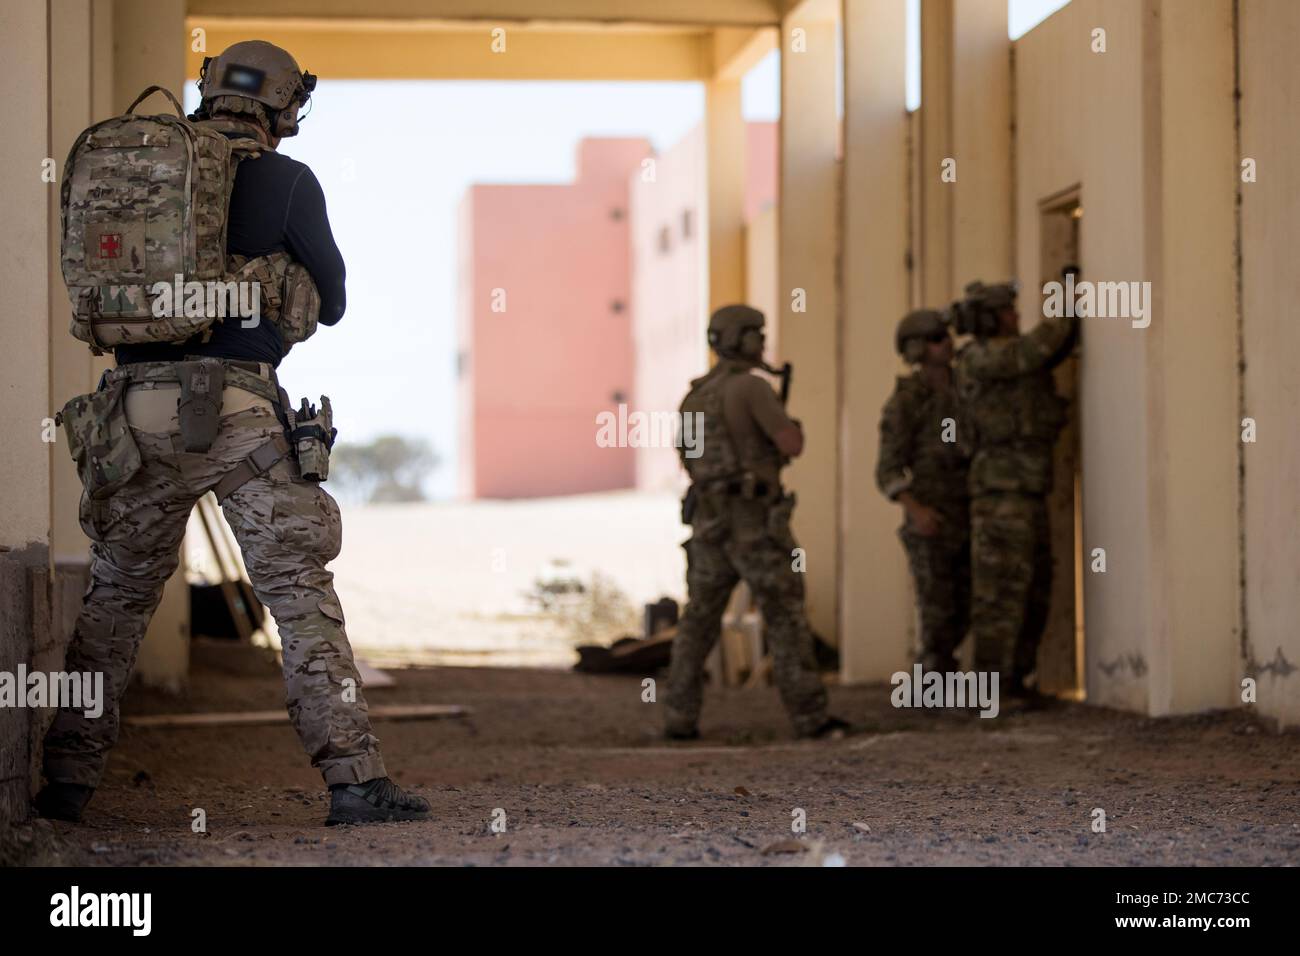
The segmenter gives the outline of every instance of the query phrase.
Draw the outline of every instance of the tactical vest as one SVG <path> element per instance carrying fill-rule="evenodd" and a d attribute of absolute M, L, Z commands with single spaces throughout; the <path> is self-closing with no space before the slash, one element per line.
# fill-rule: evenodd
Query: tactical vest
<path fill-rule="evenodd" d="M 972 458 L 970 468 L 970 490 L 975 495 L 993 491 L 1008 491 L 1044 495 L 1051 490 L 1054 445 L 1066 421 L 1066 402 L 1056 393 L 1052 370 L 1044 369 L 1014 378 L 980 381 L 962 373 L 962 365 L 959 357 L 957 382 L 966 428 L 960 432 Z"/>
<path fill-rule="evenodd" d="M 685 443 L 679 441 L 679 456 L 693 484 L 699 485 L 737 478 L 742 474 L 743 467 L 725 420 L 723 401 L 725 383 L 735 374 L 744 374 L 732 366 L 720 364 L 704 376 L 693 381 L 691 389 L 681 403 L 680 412 L 682 416 L 698 414 L 702 415 L 701 426 L 696 432 L 697 438 L 703 437 L 701 453 L 698 457 L 687 457 Z"/>
<path fill-rule="evenodd" d="M 227 121 L 190 121 L 170 91 L 151 85 L 121 115 L 91 126 L 79 136 L 68 155 L 61 191 L 61 255 L 63 276 L 73 305 L 71 333 L 98 353 L 121 344 L 155 342 L 180 343 L 209 330 L 218 317 L 205 308 L 200 315 L 184 315 L 183 302 L 159 303 L 158 283 L 174 291 L 176 282 L 231 282 L 257 278 L 260 283 L 263 316 L 276 323 L 287 346 L 313 333 L 319 311 L 319 296 L 305 268 L 294 270 L 287 254 L 248 261 L 227 258 L 227 216 L 238 163 L 269 148 L 250 135 L 228 138 L 222 130 L 251 131 L 251 127 Z M 163 92 L 178 115 L 135 115 L 135 107 L 154 91 Z M 296 312 L 281 309 L 290 303 Z"/>

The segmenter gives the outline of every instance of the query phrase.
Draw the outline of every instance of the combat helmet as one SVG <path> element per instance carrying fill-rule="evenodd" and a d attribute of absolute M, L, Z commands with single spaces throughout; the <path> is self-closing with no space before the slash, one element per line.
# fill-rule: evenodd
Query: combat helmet
<path fill-rule="evenodd" d="M 925 340 L 938 333 L 948 334 L 948 329 L 942 314 L 938 311 L 929 309 L 911 311 L 899 323 L 896 330 L 896 350 L 910 365 L 920 361 L 924 354 Z"/>
<path fill-rule="evenodd" d="M 741 304 L 734 304 L 721 307 L 711 316 L 708 328 L 708 343 L 721 356 L 733 355 L 738 352 L 743 335 L 749 329 L 763 330 L 765 318 L 762 312 L 749 306 Z"/>
<path fill-rule="evenodd" d="M 251 104 L 260 104 L 271 134 L 276 137 L 294 136 L 298 131 L 298 110 L 307 103 L 316 85 L 316 75 L 300 70 L 295 59 L 285 50 L 266 41 L 252 40 L 234 43 L 215 58 L 205 57 L 198 82 L 202 103 L 194 118 L 204 119 L 221 110 L 236 112 L 259 112 L 259 107 L 249 108 Z"/>
<path fill-rule="evenodd" d="M 1014 307 L 1019 289 L 1019 282 L 1013 281 L 988 285 L 980 281 L 971 282 L 965 288 L 965 298 L 954 303 L 949 310 L 950 319 L 955 329 L 962 334 L 971 334 L 981 337 L 996 335 L 999 327 L 999 315 L 1006 309 Z"/>

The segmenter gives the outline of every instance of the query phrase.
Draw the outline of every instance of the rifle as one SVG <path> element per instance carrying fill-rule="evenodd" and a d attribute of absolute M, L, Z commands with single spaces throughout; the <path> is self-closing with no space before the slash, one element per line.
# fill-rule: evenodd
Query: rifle
<path fill-rule="evenodd" d="M 790 390 L 790 386 L 792 375 L 792 364 L 786 361 L 779 370 L 764 363 L 760 363 L 764 371 L 780 378 L 781 382 L 780 395 L 780 399 L 783 405 L 787 405 Z"/>

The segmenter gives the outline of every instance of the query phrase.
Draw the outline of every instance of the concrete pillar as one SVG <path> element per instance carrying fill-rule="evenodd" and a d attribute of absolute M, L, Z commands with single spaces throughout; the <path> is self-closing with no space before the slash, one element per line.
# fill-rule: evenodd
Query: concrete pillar
<path fill-rule="evenodd" d="M 1249 158 L 1255 165 L 1254 182 L 1241 182 L 1242 337 L 1245 366 L 1242 415 L 1257 420 L 1258 441 L 1241 446 L 1244 474 L 1243 516 L 1246 636 L 1246 674 L 1258 682 L 1258 711 L 1289 727 L 1300 726 L 1300 592 L 1300 540 L 1293 518 L 1295 501 L 1300 501 L 1300 431 L 1293 425 L 1300 378 L 1300 326 L 1294 321 L 1294 303 L 1300 300 L 1300 273 L 1293 265 L 1294 250 L 1300 245 L 1300 183 L 1291 172 L 1300 144 L 1300 128 L 1293 122 L 1294 104 L 1300 101 L 1300 63 L 1295 56 L 1293 38 L 1300 33 L 1300 4 L 1280 4 L 1267 0 L 1243 0 L 1239 7 L 1241 116 L 1239 164 Z"/>
<path fill-rule="evenodd" d="M 59 184 L 43 180 L 44 161 L 50 157 L 49 128 L 47 11 L 42 4 L 5 4 L 0 14 L 4 87 L 11 92 L 0 107 L 0 119 L 6 132 L 0 139 L 0 166 L 9 171 L 5 183 L 6 228 L 0 231 L 0 286 L 6 290 L 5 308 L 0 320 L 5 348 L 0 353 L 0 446 L 0 488 L 4 489 L 0 511 L 0 546 L 13 556 L 31 555 L 30 564 L 47 564 L 50 538 L 50 445 L 42 440 L 42 423 L 48 417 L 49 339 L 47 328 L 49 289 L 45 281 L 49 235 L 47 216 L 51 194 Z"/>
<path fill-rule="evenodd" d="M 920 173 L 918 193 L 922 231 L 918 247 L 923 307 L 944 307 L 972 280 L 999 281 L 1011 276 L 1013 261 L 1011 96 L 1011 63 L 1006 0 L 922 0 L 922 98 L 920 112 Z M 950 173 L 945 181 L 945 163 Z"/>
<path fill-rule="evenodd" d="M 877 492 L 873 478 L 878 456 L 879 414 L 901 369 L 893 344 L 893 329 L 908 307 L 907 115 L 905 101 L 906 0 L 843 0 L 844 62 L 843 236 L 842 465 L 843 479 L 840 640 L 842 675 L 846 681 L 884 680 L 908 663 L 915 622 L 906 559 L 895 531 L 901 521 L 900 509 Z"/>
<path fill-rule="evenodd" d="M 149 85 L 163 85 L 182 101 L 189 37 L 185 27 L 186 0 L 115 0 L 113 7 L 114 72 L 113 77 L 114 98 L 113 112 L 122 112 L 139 93 Z M 171 108 L 162 96 L 146 104 L 156 113 Z"/>
<path fill-rule="evenodd" d="M 1185 4 L 1171 0 L 1148 0 L 1144 8 L 1145 102 L 1159 109 L 1145 124 L 1148 267 L 1154 294 L 1151 325 L 1145 330 L 1150 461 L 1146 500 L 1150 514 L 1149 599 L 1146 606 L 1149 712 L 1160 716 L 1240 703 L 1238 464 L 1241 434 L 1238 412 L 1235 229 L 1235 191 L 1239 166 L 1234 147 L 1234 38 L 1231 0 Z"/>
<path fill-rule="evenodd" d="M 7 171 L 3 185 L 6 228 L 0 231 L 0 287 L 6 291 L 0 318 L 0 407 L 5 411 L 0 417 L 0 515 L 0 669 L 13 673 L 19 664 L 30 664 L 36 643 L 49 637 L 50 445 L 43 441 L 44 420 L 48 418 L 49 341 L 47 332 L 48 286 L 44 280 L 48 237 L 47 212 L 50 192 L 58 183 L 48 181 L 48 14 L 44 2 L 0 6 L 0 76 L 7 94 L 0 105 L 0 166 Z M 0 707 L 0 821 L 22 818 L 26 814 L 35 721 L 33 712 L 24 708 Z"/>
<path fill-rule="evenodd" d="M 839 121 L 836 109 L 836 23 L 806 2 L 783 18 L 781 40 L 781 112 L 779 225 L 780 327 L 781 359 L 792 362 L 795 370 L 789 412 L 802 421 L 806 439 L 804 454 L 786 470 L 785 481 L 798 497 L 793 530 L 806 555 L 808 612 L 813 628 L 828 640 L 837 641 L 839 554 L 839 455 L 840 347 L 837 279 L 838 168 L 836 155 Z"/>
<path fill-rule="evenodd" d="M 708 286 L 708 308 L 710 313 L 721 306 L 745 301 L 745 254 L 744 209 L 746 134 L 741 108 L 741 83 L 739 79 L 715 78 L 706 85 L 706 149 L 709 261 Z"/>

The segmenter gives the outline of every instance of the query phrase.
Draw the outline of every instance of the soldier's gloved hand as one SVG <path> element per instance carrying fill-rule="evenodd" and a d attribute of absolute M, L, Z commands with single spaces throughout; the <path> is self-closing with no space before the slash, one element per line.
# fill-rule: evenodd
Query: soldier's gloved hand
<path fill-rule="evenodd" d="M 932 537 L 938 534 L 943 523 L 942 515 L 935 509 L 918 502 L 907 506 L 908 520 L 913 530 L 918 534 L 924 537 Z"/>

